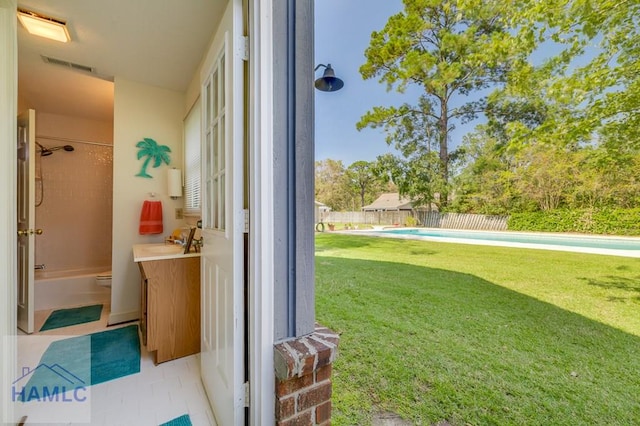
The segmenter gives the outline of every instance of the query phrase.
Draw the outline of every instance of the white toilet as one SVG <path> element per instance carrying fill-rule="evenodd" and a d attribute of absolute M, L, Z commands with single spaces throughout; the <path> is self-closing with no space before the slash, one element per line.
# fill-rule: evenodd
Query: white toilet
<path fill-rule="evenodd" d="M 101 273 L 96 276 L 96 284 L 100 286 L 107 287 L 111 287 L 112 281 L 112 273 L 111 271 L 108 271 Z"/>

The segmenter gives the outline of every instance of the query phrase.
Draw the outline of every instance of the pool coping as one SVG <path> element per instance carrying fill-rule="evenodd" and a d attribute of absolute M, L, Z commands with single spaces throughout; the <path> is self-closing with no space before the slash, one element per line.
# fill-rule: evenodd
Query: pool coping
<path fill-rule="evenodd" d="M 397 234 L 381 232 L 397 229 L 408 230 L 416 229 L 421 230 L 448 231 L 455 232 L 484 233 L 489 232 L 499 234 L 514 234 L 532 236 L 548 236 L 550 235 L 579 238 L 600 239 L 604 240 L 609 239 L 639 241 L 639 237 L 611 236 L 571 233 L 555 233 L 533 232 L 507 231 L 481 230 L 473 230 L 437 228 L 400 227 L 390 226 L 379 229 L 332 231 L 336 233 L 354 234 L 385 238 L 390 238 L 450 243 L 491 246 L 546 250 L 593 254 L 617 256 L 623 257 L 640 258 L 640 250 L 630 250 L 587 247 L 566 246 L 545 244 L 470 239 L 450 237 Z"/>

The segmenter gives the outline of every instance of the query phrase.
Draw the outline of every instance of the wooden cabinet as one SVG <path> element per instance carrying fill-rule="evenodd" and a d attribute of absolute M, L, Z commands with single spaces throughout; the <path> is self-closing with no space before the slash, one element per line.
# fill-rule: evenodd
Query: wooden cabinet
<path fill-rule="evenodd" d="M 143 343 L 150 352 L 155 351 L 155 363 L 159 363 L 200 352 L 200 257 L 195 257 L 142 261 L 138 262 L 141 275 L 141 312 L 140 327 Z"/>

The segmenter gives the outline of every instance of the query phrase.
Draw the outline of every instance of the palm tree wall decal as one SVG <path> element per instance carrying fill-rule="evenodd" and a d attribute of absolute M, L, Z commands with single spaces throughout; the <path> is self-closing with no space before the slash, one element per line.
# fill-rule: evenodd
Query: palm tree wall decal
<path fill-rule="evenodd" d="M 137 155 L 137 159 L 139 160 L 146 156 L 141 168 L 140 172 L 134 175 L 147 178 L 153 178 L 146 171 L 149 164 L 153 159 L 153 168 L 159 167 L 163 162 L 169 165 L 170 161 L 169 153 L 172 151 L 167 145 L 158 145 L 156 141 L 150 138 L 144 138 L 135 145 L 139 148 Z"/>

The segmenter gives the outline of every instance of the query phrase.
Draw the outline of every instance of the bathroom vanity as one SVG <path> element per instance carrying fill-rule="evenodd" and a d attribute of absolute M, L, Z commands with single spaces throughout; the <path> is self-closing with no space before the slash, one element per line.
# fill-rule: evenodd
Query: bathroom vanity
<path fill-rule="evenodd" d="M 140 244 L 133 247 L 134 260 L 138 265 L 141 276 L 141 312 L 140 327 L 142 342 L 150 352 L 155 352 L 155 364 L 200 352 L 200 253 L 184 254 L 182 246 L 162 244 Z"/>

